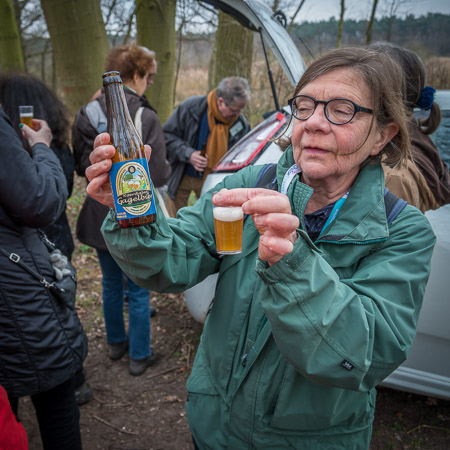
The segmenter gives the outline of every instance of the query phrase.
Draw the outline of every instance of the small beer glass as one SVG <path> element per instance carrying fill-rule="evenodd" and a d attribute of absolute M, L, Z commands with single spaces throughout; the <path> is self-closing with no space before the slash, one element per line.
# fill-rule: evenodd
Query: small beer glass
<path fill-rule="evenodd" d="M 30 127 L 32 127 L 33 113 L 33 106 L 31 105 L 27 105 L 25 106 L 19 106 L 19 111 L 20 119 L 21 123 L 25 124 Z"/>
<path fill-rule="evenodd" d="M 215 206 L 213 203 L 213 211 L 217 254 L 229 255 L 241 253 L 242 249 L 243 217 L 242 207 L 231 207 Z"/>

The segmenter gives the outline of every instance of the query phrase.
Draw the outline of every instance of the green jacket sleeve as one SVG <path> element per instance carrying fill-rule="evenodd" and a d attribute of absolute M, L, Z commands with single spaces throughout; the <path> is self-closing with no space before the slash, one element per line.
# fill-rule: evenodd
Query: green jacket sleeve
<path fill-rule="evenodd" d="M 391 225 L 389 237 L 381 247 L 356 262 L 353 273 L 339 276 L 336 270 L 330 266 L 320 252 L 301 231 L 292 252 L 271 267 L 259 260 L 256 269 L 262 281 L 259 295 L 278 347 L 287 360 L 304 376 L 316 382 L 347 389 L 366 391 L 374 387 L 399 366 L 406 358 L 415 336 L 415 331 L 430 267 L 430 263 L 435 237 L 427 219 L 414 208 L 407 207 Z"/>
<path fill-rule="evenodd" d="M 109 251 L 124 272 L 140 286 L 159 292 L 182 292 L 198 283 L 211 274 L 218 272 L 222 260 L 216 252 L 214 237 L 214 224 L 212 210 L 211 193 L 206 193 L 191 207 L 182 208 L 178 213 L 177 218 L 166 218 L 157 204 L 157 221 L 150 225 L 125 229 L 121 229 L 116 221 L 112 209 L 102 225 L 102 232 Z M 249 170 L 245 170 L 228 177 L 214 189 L 241 187 L 245 185 L 246 174 Z"/>

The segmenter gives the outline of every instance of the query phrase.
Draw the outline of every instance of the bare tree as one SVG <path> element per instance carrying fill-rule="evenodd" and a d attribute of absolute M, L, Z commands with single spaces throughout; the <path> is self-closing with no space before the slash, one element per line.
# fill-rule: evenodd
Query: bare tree
<path fill-rule="evenodd" d="M 345 0 L 341 0 L 340 3 L 341 6 L 340 11 L 340 15 L 338 27 L 338 32 L 336 48 L 340 48 L 342 44 L 342 36 L 344 19 L 345 7 Z"/>
<path fill-rule="evenodd" d="M 208 82 L 210 89 L 216 86 L 222 78 L 229 76 L 240 76 L 246 78 L 250 83 L 251 70 L 253 55 L 253 32 L 244 28 L 232 17 L 220 11 L 219 14 L 219 25 L 216 34 L 213 65 L 213 69 L 210 73 Z M 220 64 L 216 63 L 220 60 Z"/>
<path fill-rule="evenodd" d="M 74 113 L 89 100 L 93 93 L 101 87 L 101 76 L 104 69 L 104 59 L 109 49 L 109 45 L 100 8 L 100 0 L 41 0 L 42 6 L 50 35 L 58 78 L 61 82 L 63 94 L 68 107 Z"/>
<path fill-rule="evenodd" d="M 106 32 L 110 40 L 112 47 L 123 43 L 127 43 L 132 38 L 132 34 L 135 33 L 135 1 L 111 0 L 101 0 L 101 6 Z"/>
<path fill-rule="evenodd" d="M 171 114 L 173 107 L 173 91 L 175 59 L 175 39 L 176 41 L 175 26 L 176 0 L 137 0 L 136 5 L 137 37 L 138 43 L 147 47 L 155 52 L 158 64 L 158 74 L 150 91 L 152 103 L 158 111 L 158 116 L 163 124 Z"/>
<path fill-rule="evenodd" d="M 373 3 L 370 18 L 367 26 L 366 33 L 366 45 L 370 44 L 371 43 L 372 29 L 374 21 L 376 11 L 378 2 L 378 0 L 373 0 Z"/>
<path fill-rule="evenodd" d="M 3 72 L 22 70 L 24 69 L 24 64 L 22 51 L 20 43 L 20 37 L 17 24 L 14 13 L 13 5 L 11 0 L 0 0 L 0 10 L 3 12 L 0 16 L 0 59 L 2 70 Z"/>
<path fill-rule="evenodd" d="M 390 0 L 387 6 L 387 24 L 388 24 L 386 36 L 386 40 L 389 41 L 391 40 L 391 36 L 393 23 L 396 17 L 396 15 L 400 7 L 408 1 L 405 0 Z"/>

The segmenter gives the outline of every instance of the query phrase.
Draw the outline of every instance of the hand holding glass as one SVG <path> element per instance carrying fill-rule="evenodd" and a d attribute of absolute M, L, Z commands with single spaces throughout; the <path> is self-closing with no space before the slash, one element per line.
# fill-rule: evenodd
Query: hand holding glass
<path fill-rule="evenodd" d="M 19 106 L 19 111 L 20 119 L 21 123 L 25 124 L 30 127 L 32 127 L 33 113 L 33 106 L 29 105 L 30 106 Z"/>

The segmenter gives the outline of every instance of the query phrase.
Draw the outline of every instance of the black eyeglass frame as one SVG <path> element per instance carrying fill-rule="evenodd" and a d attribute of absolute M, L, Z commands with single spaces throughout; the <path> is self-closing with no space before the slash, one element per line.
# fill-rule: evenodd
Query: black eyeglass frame
<path fill-rule="evenodd" d="M 344 125 L 350 123 L 358 112 L 363 112 L 373 114 L 373 110 L 368 108 L 363 107 L 346 98 L 334 98 L 327 101 L 316 100 L 316 99 L 310 96 L 306 95 L 297 95 L 288 100 L 288 104 L 290 108 L 292 116 L 298 120 L 305 121 L 309 119 L 314 113 L 319 103 L 324 105 L 324 112 L 325 116 L 330 123 L 337 125 Z M 341 100 L 346 101 L 352 104 L 354 108 L 354 113 L 351 118 L 347 121 L 343 123 L 337 123 L 330 119 L 328 115 L 327 108 L 328 104 L 337 100 Z M 306 98 L 310 99 L 314 104 L 314 108 L 309 116 L 305 118 L 300 118 L 296 116 L 293 110 L 293 103 L 298 97 Z"/>

